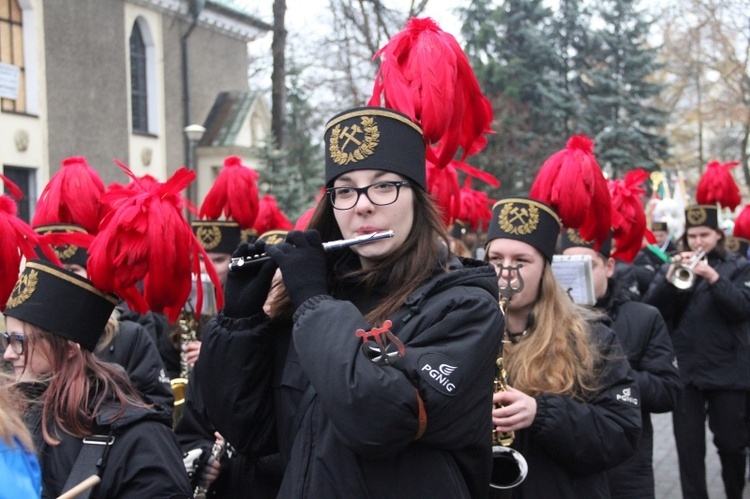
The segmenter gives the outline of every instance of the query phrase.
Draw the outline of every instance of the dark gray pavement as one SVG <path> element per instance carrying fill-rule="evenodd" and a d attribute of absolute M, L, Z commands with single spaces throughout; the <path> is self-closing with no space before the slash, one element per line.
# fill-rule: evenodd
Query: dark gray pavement
<path fill-rule="evenodd" d="M 653 457 L 657 499 L 681 499 L 682 495 L 680 486 L 678 461 L 672 429 L 672 420 L 671 413 L 655 414 L 651 416 L 654 429 L 654 452 Z M 713 499 L 720 499 L 725 497 L 721 475 L 721 469 L 718 454 L 712 442 L 713 438 L 711 432 L 706 427 L 706 472 L 709 497 Z M 744 491 L 743 498 L 750 499 L 750 483 L 748 483 Z"/>

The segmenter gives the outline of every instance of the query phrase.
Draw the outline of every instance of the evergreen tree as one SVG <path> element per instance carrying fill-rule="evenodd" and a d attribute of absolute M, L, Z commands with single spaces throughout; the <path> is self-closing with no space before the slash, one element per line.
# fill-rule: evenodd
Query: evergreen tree
<path fill-rule="evenodd" d="M 581 107 L 581 68 L 585 66 L 585 59 L 592 46 L 591 26 L 591 15 L 585 8 L 580 0 L 561 0 L 558 11 L 553 18 L 550 42 L 554 45 L 556 52 L 560 55 L 562 67 L 559 73 L 558 92 L 549 98 L 553 101 L 554 108 L 558 110 L 564 127 L 564 136 L 561 140 L 576 133 L 580 132 Z"/>
<path fill-rule="evenodd" d="M 586 65 L 581 82 L 584 104 L 584 130 L 595 139 L 597 157 L 601 166 L 615 177 L 620 177 L 628 170 L 640 167 L 650 170 L 657 168 L 660 162 L 666 159 L 668 144 L 663 130 L 666 120 L 666 113 L 648 104 L 661 92 L 661 86 L 650 81 L 651 77 L 659 67 L 656 61 L 656 49 L 648 47 L 647 40 L 651 23 L 637 7 L 637 0 L 599 0 L 596 13 L 603 21 L 603 26 L 596 30 L 592 51 L 586 56 Z"/>
<path fill-rule="evenodd" d="M 474 0 L 468 8 L 462 10 L 463 24 L 462 33 L 466 41 L 466 50 L 485 93 L 492 102 L 495 113 L 493 128 L 497 133 L 490 137 L 486 149 L 470 161 L 476 166 L 491 172 L 503 182 L 500 190 L 504 193 L 527 192 L 536 172 L 548 155 L 564 145 L 570 115 L 575 106 L 574 101 L 566 91 L 564 60 L 550 41 L 553 37 L 552 12 L 541 0 L 508 0 L 497 6 L 490 0 Z"/>
<path fill-rule="evenodd" d="M 314 139 L 321 125 L 317 120 L 309 101 L 311 90 L 304 85 L 303 69 L 292 64 L 287 71 L 287 109 L 285 127 L 285 141 L 283 149 L 278 149 L 272 139 L 255 152 L 267 166 L 261 172 L 261 195 L 267 193 L 274 196 L 280 208 L 292 222 L 315 203 L 323 183 L 324 160 L 319 141 Z"/>

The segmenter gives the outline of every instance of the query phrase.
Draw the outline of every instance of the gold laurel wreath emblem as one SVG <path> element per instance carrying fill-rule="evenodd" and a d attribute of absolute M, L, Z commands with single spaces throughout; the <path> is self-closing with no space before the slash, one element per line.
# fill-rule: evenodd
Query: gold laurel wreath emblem
<path fill-rule="evenodd" d="M 31 297 L 36 288 L 38 281 L 38 272 L 32 269 L 29 273 L 21 275 L 15 285 L 12 291 L 11 296 L 7 303 L 7 308 L 13 308 L 18 306 Z"/>
<path fill-rule="evenodd" d="M 53 246 L 53 250 L 60 260 L 65 260 L 71 258 L 75 254 L 79 247 L 72 245 L 68 245 L 66 246 Z"/>
<path fill-rule="evenodd" d="M 734 238 L 727 238 L 725 242 L 725 246 L 728 251 L 735 252 L 739 252 L 740 248 L 740 242 L 738 239 Z"/>
<path fill-rule="evenodd" d="M 698 226 L 705 222 L 707 218 L 707 214 L 704 208 L 690 208 L 687 213 L 687 219 L 690 224 L 694 226 Z"/>
<path fill-rule="evenodd" d="M 242 229 L 240 232 L 240 241 L 243 242 L 249 242 L 257 237 L 257 232 L 253 229 Z"/>
<path fill-rule="evenodd" d="M 361 127 L 361 131 L 364 135 L 363 139 L 354 151 L 348 152 L 341 150 L 340 145 L 340 141 L 342 137 L 342 130 L 340 125 L 336 125 L 332 131 L 330 141 L 329 151 L 333 162 L 341 166 L 351 163 L 355 163 L 373 154 L 375 149 L 379 144 L 380 133 L 373 117 L 362 116 L 360 121 Z M 351 135 L 350 138 L 358 138 Z"/>
<path fill-rule="evenodd" d="M 266 240 L 266 244 L 269 245 L 276 245 L 281 243 L 284 242 L 284 238 L 283 238 L 279 235 L 270 235 Z"/>
<path fill-rule="evenodd" d="M 567 228 L 566 234 L 568 238 L 573 244 L 580 245 L 589 245 L 593 242 L 584 240 L 575 229 Z"/>
<path fill-rule="evenodd" d="M 536 206 L 530 205 L 525 206 L 521 205 L 519 206 L 509 203 L 504 206 L 498 217 L 498 223 L 501 229 L 508 234 L 519 235 L 529 235 L 537 229 L 539 220 L 539 210 Z M 513 219 L 510 219 L 510 215 L 513 215 Z M 516 225 L 516 221 L 521 222 Z M 528 207 L 528 212 L 525 211 Z"/>
<path fill-rule="evenodd" d="M 71 244 L 63 245 L 51 246 L 53 251 L 59 259 L 64 260 L 71 258 L 78 251 L 78 247 Z M 47 235 L 55 232 L 52 230 L 48 230 L 40 233 L 40 235 Z M 65 230 L 64 233 L 69 235 L 75 231 L 69 230 Z"/>
<path fill-rule="evenodd" d="M 217 247 L 221 241 L 222 237 L 220 229 L 216 226 L 212 226 L 208 227 L 201 227 L 196 231 L 196 235 L 199 241 L 205 250 L 209 251 Z"/>

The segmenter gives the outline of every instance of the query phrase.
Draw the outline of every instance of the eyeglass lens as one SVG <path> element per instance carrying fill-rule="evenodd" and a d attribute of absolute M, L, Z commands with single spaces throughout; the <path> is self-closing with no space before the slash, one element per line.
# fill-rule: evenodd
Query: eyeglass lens
<path fill-rule="evenodd" d="M 349 209 L 355 206 L 363 193 L 373 204 L 381 206 L 392 204 L 398 199 L 400 188 L 409 184 L 404 180 L 399 182 L 379 182 L 361 188 L 351 187 L 338 187 L 330 189 L 331 201 L 335 208 L 340 209 Z"/>
<path fill-rule="evenodd" d="M 23 335 L 3 333 L 0 337 L 0 341 L 4 350 L 10 345 L 13 349 L 16 354 L 20 355 L 23 353 L 24 339 Z"/>

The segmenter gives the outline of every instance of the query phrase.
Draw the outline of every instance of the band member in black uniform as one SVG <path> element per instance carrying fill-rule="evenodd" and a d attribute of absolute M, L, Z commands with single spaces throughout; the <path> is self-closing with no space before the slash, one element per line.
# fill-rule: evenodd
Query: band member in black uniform
<path fill-rule="evenodd" d="M 523 455 L 528 463 L 528 477 L 513 490 L 513 497 L 530 498 L 555 498 L 610 497 L 605 471 L 632 458 L 637 448 L 641 426 L 640 394 L 616 336 L 602 321 L 604 317 L 593 311 L 576 305 L 558 283 L 551 269 L 551 263 L 561 225 L 559 216 L 545 203 L 525 198 L 505 198 L 495 204 L 488 232 L 486 259 L 497 268 L 501 290 L 509 286 L 522 289 L 510 298 L 506 312 L 507 340 L 503 346 L 503 357 L 508 377 L 507 390 L 495 393 L 492 420 L 499 432 L 516 432 L 512 446 Z M 518 276 L 507 268 L 520 266 Z"/>
<path fill-rule="evenodd" d="M 745 424 L 746 398 L 750 383 L 750 340 L 748 335 L 750 315 L 750 264 L 724 249 L 724 233 L 719 227 L 716 205 L 693 205 L 686 209 L 686 230 L 683 243 L 689 250 L 680 254 L 680 262 L 663 265 L 643 301 L 659 308 L 670 331 L 684 386 L 672 416 L 680 466 L 680 474 L 683 496 L 693 498 L 707 498 L 705 463 L 705 421 L 707 417 L 722 464 L 722 476 L 727 497 L 732 499 L 742 497 L 747 430 Z"/>
<path fill-rule="evenodd" d="M 502 319 L 497 305 L 497 279 L 491 267 L 473 260 L 460 261 L 448 253 L 448 236 L 437 210 L 426 191 L 425 144 L 421 128 L 405 115 L 380 106 L 351 109 L 331 118 L 325 129 L 327 195 L 321 199 L 306 231 L 291 231 L 283 243 L 271 247 L 261 243 L 241 246 L 235 257 L 247 257 L 267 252 L 271 260 L 252 263 L 229 273 L 226 289 L 226 306 L 204 332 L 202 352 L 196 365 L 201 374 L 200 386 L 210 420 L 238 451 L 252 458 L 280 452 L 284 473 L 279 497 L 402 497 L 416 494 L 426 497 L 463 498 L 486 496 L 490 477 L 490 410 L 495 356 L 499 346 Z M 321 242 L 353 238 L 393 230 L 394 236 L 325 253 Z M 263 310 L 277 265 L 283 277 L 283 287 L 275 289 L 268 315 Z"/>
<path fill-rule="evenodd" d="M 199 389 L 199 369 L 194 366 L 189 374 L 181 415 L 175 426 L 175 432 L 184 454 L 184 459 L 194 490 L 202 486 L 206 491 L 207 497 L 228 498 L 233 497 L 259 499 L 276 497 L 280 485 L 282 472 L 278 454 L 251 459 L 235 451 L 215 429 L 208 417 L 203 398 Z M 284 241 L 287 231 L 271 231 L 262 235 L 259 239 L 267 244 L 277 244 Z M 225 277 L 229 269 L 229 258 L 226 264 Z"/>
<path fill-rule="evenodd" d="M 4 359 L 12 364 L 16 379 L 15 386 L 30 399 L 23 417 L 32 434 L 42 469 L 43 498 L 54 498 L 95 474 L 101 481 L 91 492 L 91 498 L 141 498 L 146 497 L 187 498 L 192 496 L 178 445 L 170 426 L 171 421 L 168 411 L 143 401 L 120 366 L 100 361 L 94 356 L 93 351 L 117 302 L 115 296 L 102 293 L 89 281 L 74 273 L 40 260 L 31 260 L 25 265 L 5 309 L 7 335 Z"/>
<path fill-rule="evenodd" d="M 586 255 L 591 257 L 595 296 L 597 300 L 596 307 L 605 311 L 611 321 L 610 326 L 617 336 L 628 358 L 639 388 L 643 425 L 641 436 L 636 454 L 624 463 L 608 471 L 607 476 L 611 498 L 647 499 L 656 497 L 652 457 L 653 453 L 653 430 L 649 413 L 660 413 L 672 411 L 681 387 L 681 383 L 674 352 L 667 328 L 658 310 L 653 307 L 634 300 L 625 283 L 614 279 L 615 261 L 610 255 L 611 245 L 609 240 L 596 251 L 591 243 L 582 239 L 575 229 L 566 229 L 561 238 L 563 255 Z"/>

